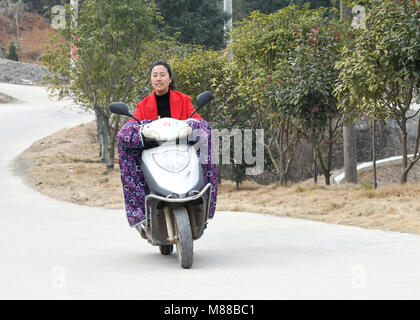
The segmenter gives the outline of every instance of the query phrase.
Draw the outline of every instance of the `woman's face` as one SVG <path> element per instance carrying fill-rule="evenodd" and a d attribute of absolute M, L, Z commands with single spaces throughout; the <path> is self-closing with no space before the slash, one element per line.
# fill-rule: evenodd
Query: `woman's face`
<path fill-rule="evenodd" d="M 157 95 L 162 95 L 167 93 L 169 89 L 169 86 L 172 81 L 172 79 L 169 74 L 168 71 L 165 66 L 161 65 L 157 65 L 152 69 L 151 76 L 151 81 L 153 88 L 154 88 Z"/>

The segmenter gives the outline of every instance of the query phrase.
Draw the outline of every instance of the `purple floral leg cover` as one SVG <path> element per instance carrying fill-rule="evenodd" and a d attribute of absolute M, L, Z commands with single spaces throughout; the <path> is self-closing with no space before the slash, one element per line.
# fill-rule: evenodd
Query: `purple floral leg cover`
<path fill-rule="evenodd" d="M 146 195 L 150 192 L 141 169 L 141 156 L 143 149 L 143 141 L 140 133 L 141 125 L 134 121 L 128 121 L 121 129 L 117 136 L 118 142 L 120 171 L 126 210 L 128 221 L 131 227 L 141 222 L 145 217 L 145 211 L 144 200 Z M 196 144 L 199 148 L 197 152 L 200 158 L 204 176 L 204 184 L 211 183 L 213 190 L 210 202 L 209 218 L 213 218 L 216 209 L 217 191 L 217 165 L 211 161 L 214 157 L 214 152 L 211 140 L 211 129 L 208 123 L 204 120 L 189 119 L 188 122 L 193 129 L 195 139 L 198 143 Z M 141 121 L 142 125 L 152 122 L 151 120 Z"/>

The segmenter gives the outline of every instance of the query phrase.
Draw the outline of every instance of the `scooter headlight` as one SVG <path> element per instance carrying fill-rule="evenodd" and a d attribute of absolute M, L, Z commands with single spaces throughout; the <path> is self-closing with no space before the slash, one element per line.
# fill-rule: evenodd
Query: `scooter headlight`
<path fill-rule="evenodd" d="M 161 153 L 153 153 L 152 156 L 154 161 L 162 168 L 173 173 L 177 173 L 181 171 L 186 168 L 189 163 L 189 159 L 188 154 L 183 153 L 178 151 L 168 151 Z"/>

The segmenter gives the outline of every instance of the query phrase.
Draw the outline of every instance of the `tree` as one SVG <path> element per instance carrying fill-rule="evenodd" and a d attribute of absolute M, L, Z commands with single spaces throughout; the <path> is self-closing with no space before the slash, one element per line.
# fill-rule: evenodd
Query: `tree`
<path fill-rule="evenodd" d="M 13 42 L 10 43 L 9 49 L 7 53 L 6 58 L 7 59 L 15 61 L 19 61 L 18 55 L 17 52 L 17 47 L 15 43 Z"/>
<path fill-rule="evenodd" d="M 159 8 L 165 22 L 169 28 L 167 30 L 168 34 L 175 37 L 182 43 L 202 45 L 208 48 L 219 49 L 224 47 L 224 23 L 228 20 L 229 16 L 224 12 L 220 1 L 216 0 L 179 0 L 175 1 L 159 0 L 155 0 L 156 4 Z"/>
<path fill-rule="evenodd" d="M 335 83 L 338 77 L 338 73 L 335 67 L 336 62 L 341 58 L 341 51 L 343 44 L 343 33 L 345 28 L 337 19 L 337 10 L 328 10 L 320 9 L 313 12 L 311 19 L 306 19 L 300 22 L 300 26 L 296 29 L 297 37 L 293 46 L 295 48 L 288 60 L 287 71 L 284 75 L 286 80 L 283 85 L 277 88 L 278 93 L 277 100 L 285 102 L 280 104 L 280 112 L 291 115 L 298 120 L 303 129 L 304 136 L 311 142 L 313 148 L 314 178 L 316 178 L 317 173 L 315 169 L 318 161 L 325 179 L 326 185 L 330 185 L 330 180 L 332 168 L 332 159 L 336 137 L 344 122 L 343 116 L 338 109 L 337 100 L 333 92 Z M 325 21 L 325 16 L 330 16 L 329 20 Z"/>
<path fill-rule="evenodd" d="M 243 123 L 251 124 L 255 128 L 264 128 L 266 137 L 265 149 L 281 185 L 287 184 L 289 172 L 301 139 L 305 137 L 313 143 L 314 153 L 320 164 L 327 183 L 331 174 L 334 138 L 342 123 L 333 92 L 334 83 L 338 75 L 334 64 L 339 58 L 341 46 L 341 26 L 336 18 L 338 13 L 324 9 L 312 10 L 307 5 L 303 7 L 289 6 L 269 15 L 254 11 L 248 19 L 241 21 L 233 30 L 233 57 L 226 80 L 219 87 L 220 91 L 232 88 L 225 95 L 225 108 L 232 109 L 234 119 L 243 119 Z"/>
<path fill-rule="evenodd" d="M 197 48 L 190 53 L 183 56 L 178 54 L 170 57 L 169 61 L 174 72 L 175 84 L 178 90 L 187 94 L 190 96 L 193 104 L 199 94 L 205 91 L 213 91 L 216 83 L 221 83 L 223 75 L 223 72 L 228 62 L 223 56 L 223 51 L 218 51 L 206 50 L 201 48 Z M 220 119 L 220 113 L 216 106 L 216 103 L 212 102 L 208 107 L 204 108 L 199 112 L 210 122 L 217 123 Z"/>
<path fill-rule="evenodd" d="M 104 143 L 104 155 L 107 169 L 112 169 L 114 165 L 115 140 L 120 124 L 120 117 L 111 114 L 108 107 L 111 102 L 118 101 L 129 103 L 134 100 L 134 89 L 138 85 L 149 65 L 150 58 L 146 49 L 153 46 L 149 42 L 159 39 L 159 34 L 156 25 L 159 15 L 156 9 L 146 0 L 86 0 L 80 8 L 77 27 L 73 29 L 69 26 L 51 39 L 53 44 L 43 57 L 51 72 L 48 81 L 53 84 L 52 90 L 61 98 L 69 96 L 78 104 L 95 112 L 99 124 L 102 129 L 102 139 Z M 73 44 L 77 47 L 77 57 L 74 61 L 74 67 L 70 68 L 70 54 L 69 49 Z M 56 40 L 60 36 L 66 41 L 57 47 Z"/>
<path fill-rule="evenodd" d="M 340 70 L 340 74 L 336 92 L 341 104 L 342 109 L 348 112 L 360 112 L 370 115 L 374 118 L 390 118 L 395 120 L 399 126 L 403 157 L 400 183 L 406 183 L 408 172 L 420 158 L 419 152 L 420 136 L 420 122 L 418 127 L 415 145 L 413 152 L 413 159 L 408 159 L 408 142 L 407 121 L 417 115 L 419 111 L 411 113 L 410 107 L 416 91 L 420 86 L 420 38 L 419 25 L 420 5 L 419 1 L 375 0 L 369 0 L 367 14 L 367 29 L 356 38 L 354 46 L 345 48 L 343 52 L 343 59 L 337 65 Z"/>
<path fill-rule="evenodd" d="M 275 70 L 285 70 L 293 42 L 296 37 L 295 30 L 296 22 L 303 13 L 300 9 L 294 6 L 285 8 L 271 15 L 267 15 L 257 12 L 252 13 L 249 19 L 241 21 L 232 31 L 233 45 L 233 57 L 224 83 L 219 84 L 219 91 L 228 91 L 223 94 L 225 98 L 224 105 L 226 109 L 232 112 L 233 118 L 241 124 L 256 129 L 265 129 L 265 149 L 269 156 L 270 162 L 281 184 L 286 186 L 291 163 L 295 155 L 302 133 L 298 122 L 288 114 L 280 112 L 280 104 L 285 102 L 276 100 L 277 89 L 285 84 L 285 76 L 287 72 L 281 73 Z"/>

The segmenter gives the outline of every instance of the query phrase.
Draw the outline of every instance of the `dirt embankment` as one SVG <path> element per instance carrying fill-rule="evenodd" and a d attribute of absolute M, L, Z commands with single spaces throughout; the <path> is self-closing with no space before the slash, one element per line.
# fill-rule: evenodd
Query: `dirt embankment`
<path fill-rule="evenodd" d="M 19 50 L 18 51 L 19 61 L 29 63 L 40 64 L 40 58 L 45 51 L 45 47 L 49 42 L 49 35 L 50 33 L 54 34 L 56 31 L 49 26 L 49 22 L 43 17 L 35 13 L 25 12 L 17 27 L 15 20 L 0 13 L 0 42 L 2 42 L 5 50 L 7 50 L 12 42 L 18 45 Z"/>
<path fill-rule="evenodd" d="M 0 104 L 10 103 L 13 102 L 18 101 L 15 98 L 11 97 L 0 92 Z"/>
<path fill-rule="evenodd" d="M 39 84 L 44 81 L 44 78 L 47 74 L 47 67 L 41 66 L 41 56 L 46 50 L 46 46 L 50 44 L 49 35 L 57 32 L 50 27 L 47 19 L 37 14 L 25 12 L 17 27 L 15 20 L 0 13 L 0 82 L 4 82 L 18 84 Z M 19 58 L 18 62 L 5 59 L 6 53 L 13 41 L 18 47 L 17 53 Z"/>
<path fill-rule="evenodd" d="M 219 188 L 217 210 L 259 212 L 297 218 L 376 229 L 408 232 L 420 234 L 420 163 L 415 166 L 409 176 L 411 182 L 403 186 L 389 183 L 398 179 L 399 172 L 397 164 L 378 168 L 380 189 L 374 190 L 370 189 L 371 179 L 368 171 L 360 176 L 361 184 L 356 186 L 350 184 L 327 186 L 307 181 L 286 188 L 274 185 L 262 186 L 247 182 L 242 185 L 240 191 L 236 193 L 234 183 L 223 181 Z M 50 197 L 83 205 L 111 208 L 123 208 L 123 203 L 118 163 L 114 170 L 107 172 L 99 157 L 99 151 L 96 141 L 96 126 L 93 122 L 70 129 L 64 129 L 53 135 L 36 142 L 19 156 L 15 164 L 15 169 L 22 174 L 30 185 Z"/>

